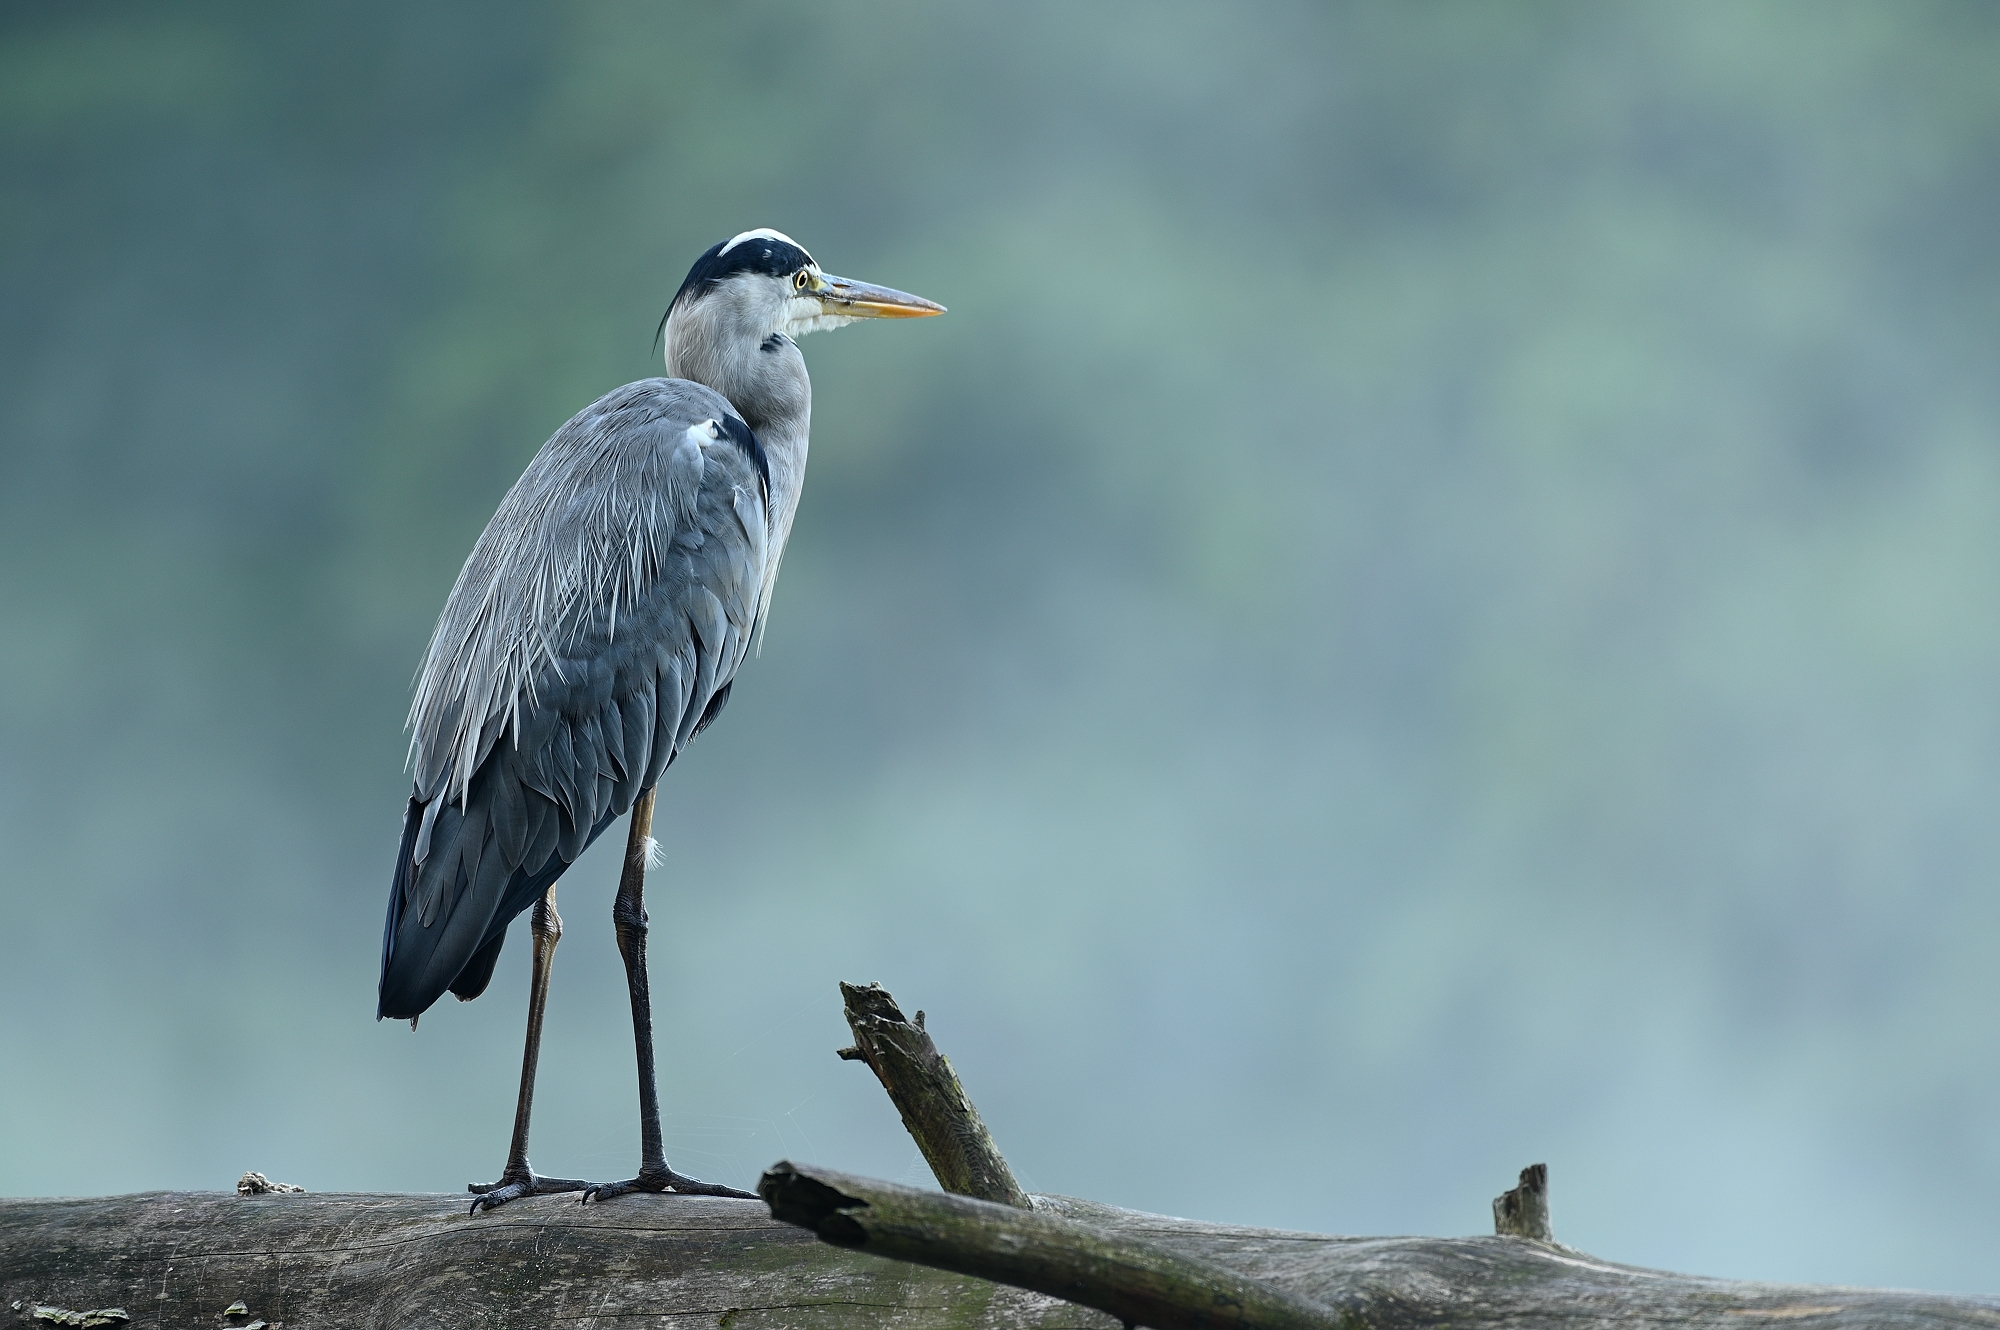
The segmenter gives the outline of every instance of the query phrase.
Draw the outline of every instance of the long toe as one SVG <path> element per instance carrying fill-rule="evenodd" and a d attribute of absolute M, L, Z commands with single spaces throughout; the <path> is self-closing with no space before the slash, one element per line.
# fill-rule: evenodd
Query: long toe
<path fill-rule="evenodd" d="M 755 1194 L 719 1184 L 712 1184 L 678 1174 L 669 1169 L 658 1173 L 642 1172 L 640 1176 L 620 1182 L 602 1184 L 585 1189 L 580 1203 L 600 1202 L 635 1192 L 662 1194 L 713 1196 L 752 1200 L 759 1199 Z"/>
<path fill-rule="evenodd" d="M 494 1209 L 512 1200 L 531 1193 L 526 1182 L 497 1183 L 486 1187 L 473 1186 L 468 1188 L 477 1193 L 470 1206 L 469 1215 L 477 1215 L 482 1209 Z"/>
<path fill-rule="evenodd" d="M 672 1190 L 678 1194 L 723 1197 L 752 1200 L 760 1199 L 756 1194 L 720 1184 L 711 1184 L 670 1172 Z"/>
<path fill-rule="evenodd" d="M 468 1184 L 468 1191 L 475 1194 L 468 1214 L 476 1215 L 482 1210 L 491 1210 L 523 1196 L 570 1193 L 589 1190 L 593 1185 L 585 1180 L 540 1177 L 531 1173 L 524 1176 L 505 1177 L 493 1184 Z"/>

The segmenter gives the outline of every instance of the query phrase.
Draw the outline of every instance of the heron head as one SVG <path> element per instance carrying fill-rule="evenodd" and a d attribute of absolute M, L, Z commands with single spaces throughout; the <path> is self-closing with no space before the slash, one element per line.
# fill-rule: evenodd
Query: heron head
<path fill-rule="evenodd" d="M 683 330 L 708 342 L 746 340 L 756 345 L 775 334 L 793 338 L 867 318 L 921 317 L 945 313 L 944 307 L 918 296 L 856 280 L 825 274 L 809 253 L 783 233 L 760 227 L 719 243 L 697 258 L 662 321 L 671 363 L 676 332 Z"/>

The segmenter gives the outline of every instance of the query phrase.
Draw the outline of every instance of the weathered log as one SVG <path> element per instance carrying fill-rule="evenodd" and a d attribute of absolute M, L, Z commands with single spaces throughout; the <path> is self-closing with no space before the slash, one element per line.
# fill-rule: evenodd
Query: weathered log
<path fill-rule="evenodd" d="M 636 1196 L 585 1208 L 564 1197 L 524 1198 L 492 1214 L 469 1219 L 457 1195 L 238 1195 L 232 1193 L 160 1193 L 88 1200 L 0 1200 L 0 1314 L 32 1327 L 30 1308 L 126 1309 L 134 1327 L 244 1327 L 254 1318 L 300 1330 L 322 1326 L 353 1328 L 615 1326 L 624 1329 L 712 1326 L 839 1330 L 849 1327 L 1117 1328 L 1115 1318 L 1064 1301 L 962 1275 L 844 1250 L 769 1217 L 761 1203 L 696 1197 Z M 1741 1330 L 1760 1325 L 1831 1327 L 1990 1327 L 2000 1324 L 2000 1299 L 1743 1283 L 1635 1269 L 1521 1237 L 1348 1238 L 1191 1222 L 1056 1197 L 1036 1197 L 1036 1209 L 1213 1262 L 1311 1300 L 1354 1307 L 1371 1328 L 1618 1324 L 1636 1330 Z M 246 1314 L 222 1317 L 239 1300 Z"/>
<path fill-rule="evenodd" d="M 837 1051 L 843 1059 L 865 1061 L 879 1080 L 942 1187 L 949 1192 L 1024 1209 L 1030 1205 L 950 1064 L 923 1027 L 924 1013 L 918 1010 L 914 1022 L 907 1020 L 891 995 L 878 984 L 859 986 L 840 983 L 846 1017 L 855 1040 L 854 1046 Z"/>
<path fill-rule="evenodd" d="M 832 1245 L 1013 1285 L 1108 1312 L 1125 1324 L 1164 1330 L 1339 1330 L 1359 1324 L 1356 1318 L 1210 1261 L 1052 1213 L 1035 1213 L 972 1198 L 924 1191 L 829 1170 L 781 1162 L 765 1173 L 758 1189 L 774 1217 L 810 1230 Z"/>

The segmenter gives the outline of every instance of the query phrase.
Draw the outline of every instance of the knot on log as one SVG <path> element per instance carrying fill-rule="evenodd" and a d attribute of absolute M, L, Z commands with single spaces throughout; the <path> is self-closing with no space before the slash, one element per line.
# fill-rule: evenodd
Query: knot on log
<path fill-rule="evenodd" d="M 276 1193 L 303 1194 L 306 1189 L 301 1186 L 280 1182 L 274 1182 L 259 1172 L 249 1171 L 242 1175 L 236 1185 L 237 1194 L 247 1196 Z"/>
<path fill-rule="evenodd" d="M 1493 1200 L 1495 1234 L 1502 1236 L 1515 1236 L 1553 1243 L 1547 1194 L 1547 1169 L 1545 1164 L 1537 1163 L 1521 1170 L 1518 1185 Z"/>

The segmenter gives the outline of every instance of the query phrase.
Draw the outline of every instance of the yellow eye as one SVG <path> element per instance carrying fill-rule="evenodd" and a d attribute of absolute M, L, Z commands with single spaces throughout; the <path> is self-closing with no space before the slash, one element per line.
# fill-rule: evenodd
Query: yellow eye
<path fill-rule="evenodd" d="M 810 280 L 809 271 L 802 269 L 795 274 L 794 281 L 795 290 L 804 291 L 807 287 Z"/>

